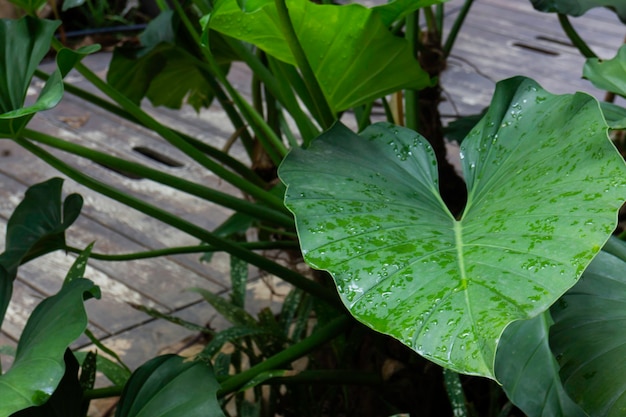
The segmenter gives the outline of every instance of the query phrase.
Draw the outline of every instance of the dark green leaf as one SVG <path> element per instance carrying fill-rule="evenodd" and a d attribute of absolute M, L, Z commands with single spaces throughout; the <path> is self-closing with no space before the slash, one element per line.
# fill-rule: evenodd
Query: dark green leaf
<path fill-rule="evenodd" d="M 232 326 L 214 335 L 212 339 L 205 347 L 199 356 L 210 359 L 218 353 L 226 343 L 236 343 L 241 339 L 246 337 L 264 335 L 269 335 L 273 334 L 269 330 L 258 327 Z"/>
<path fill-rule="evenodd" d="M 65 231 L 75 220 L 78 216 L 82 207 L 82 197 L 76 194 L 69 195 L 61 206 L 61 191 L 63 180 L 55 178 L 33 186 L 28 189 L 23 200 L 16 208 L 8 221 L 5 239 L 5 250 L 0 256 L 0 324 L 11 299 L 13 281 L 17 274 L 18 266 L 28 260 L 52 251 L 65 248 Z"/>
<path fill-rule="evenodd" d="M 499 83 L 488 113 L 461 144 L 461 159 L 468 188 L 468 203 L 459 221 L 452 216 L 439 195 L 435 153 L 425 139 L 410 130 L 382 123 L 370 126 L 359 136 L 338 124 L 314 142 L 308 150 L 293 149 L 278 171 L 288 187 L 286 205 L 294 212 L 305 260 L 313 267 L 331 272 L 343 301 L 355 317 L 372 328 L 395 337 L 429 359 L 456 371 L 493 377 L 495 352 L 501 333 L 510 322 L 539 315 L 574 284 L 616 226 L 616 213 L 626 196 L 626 165 L 607 137 L 607 128 L 596 100 L 585 94 L 555 96 L 540 88 L 534 81 L 519 77 Z"/>
<path fill-rule="evenodd" d="M 76 62 L 86 54 L 94 51 L 98 46 L 92 47 L 77 51 L 63 50 L 59 53 L 57 60 L 58 69 L 54 72 L 46 83 L 35 103 L 27 107 L 23 107 L 27 91 L 32 77 L 38 65 L 50 48 L 50 39 L 61 22 L 36 19 L 28 16 L 18 20 L 0 19 L 0 41 L 4 46 L 0 50 L 0 62 L 12 63 L 0 70 L 0 137 L 16 137 L 36 112 L 49 109 L 57 105 L 63 94 L 63 88 L 62 79 Z"/>
<path fill-rule="evenodd" d="M 201 361 L 187 361 L 183 358 L 175 355 L 163 355 L 149 361 L 134 372 L 124 389 L 115 416 L 124 417 L 223 417 L 224 415 L 217 400 L 216 394 L 220 386 L 216 380 L 210 365 Z"/>
<path fill-rule="evenodd" d="M 607 7 L 614 8 L 621 20 L 626 23 L 626 3 L 622 0 L 531 0 L 534 7 L 538 10 L 546 12 L 554 12 L 571 15 L 572 16 L 581 16 L 591 8 L 600 7 Z"/>
<path fill-rule="evenodd" d="M 20 410 L 45 403 L 51 396 L 65 372 L 64 354 L 69 345 L 81 335 L 87 324 L 87 318 L 83 304 L 84 293 L 88 293 L 94 296 L 99 296 L 99 291 L 90 280 L 83 279 L 75 279 L 62 287 L 59 293 L 44 300 L 35 309 L 29 318 L 18 344 L 15 360 L 10 370 L 0 377 L 0 415 L 9 415 Z"/>
<path fill-rule="evenodd" d="M 62 11 L 66 11 L 72 8 L 78 7 L 84 4 L 86 0 L 64 0 L 62 3 Z"/>
<path fill-rule="evenodd" d="M 455 141 L 460 144 L 465 138 L 469 133 L 484 116 L 488 109 L 486 108 L 479 114 L 471 115 L 462 117 L 451 122 L 444 128 L 444 133 L 447 138 L 451 140 Z"/>
<path fill-rule="evenodd" d="M 423 88 L 431 84 L 429 77 L 414 58 L 408 41 L 393 35 L 387 28 L 380 13 L 357 4 L 341 6 L 316 4 L 307 0 L 288 0 L 287 5 L 296 33 L 311 67 L 332 110 L 338 112 L 365 103 L 402 88 Z M 280 60 L 295 65 L 295 60 L 280 28 L 274 1 L 264 0 L 262 7 L 258 3 L 253 13 L 242 12 L 236 0 L 221 0 L 216 3 L 215 11 L 211 14 L 208 23 L 210 28 L 227 35 L 253 44 Z"/>
<path fill-rule="evenodd" d="M 509 399 L 529 417 L 583 417 L 587 415 L 569 398 L 562 385 L 559 374 L 559 366 L 550 349 L 548 341 L 548 334 L 552 321 L 551 314 L 547 311 L 531 319 L 513 322 L 505 330 L 500 340 L 496 357 L 495 370 L 498 381 L 502 383 L 503 388 Z"/>
<path fill-rule="evenodd" d="M 579 405 L 591 416 L 616 417 L 626 415 L 626 363 L 623 359 L 626 355 L 626 277 L 626 256 L 618 257 L 603 250 L 589 266 L 576 286 L 571 289 L 555 304 L 551 310 L 555 322 L 550 332 L 550 343 L 553 352 L 561 366 L 560 374 L 565 388 L 574 401 Z M 623 253 L 626 249 L 626 243 L 613 239 L 611 245 L 622 247 L 617 250 Z"/>
<path fill-rule="evenodd" d="M 76 359 L 70 350 L 66 349 L 64 358 L 65 366 L 65 372 L 55 391 L 46 403 L 42 405 L 25 409 L 11 415 L 11 417 L 82 417 L 85 415 L 82 411 L 82 400 L 83 390 L 79 382 L 78 375 L 79 365 Z"/>
<path fill-rule="evenodd" d="M 610 91 L 626 97 L 626 45 L 622 45 L 615 57 L 609 60 L 600 60 L 597 58 L 588 58 L 583 69 L 583 77 L 591 81 L 593 85 L 600 89 Z"/>
<path fill-rule="evenodd" d="M 101 355 L 96 355 L 96 368 L 98 372 L 100 372 L 115 385 L 122 387 L 124 386 L 132 373 L 122 366 Z M 75 355 L 80 363 L 84 362 L 87 356 L 88 352 L 74 352 Z"/>

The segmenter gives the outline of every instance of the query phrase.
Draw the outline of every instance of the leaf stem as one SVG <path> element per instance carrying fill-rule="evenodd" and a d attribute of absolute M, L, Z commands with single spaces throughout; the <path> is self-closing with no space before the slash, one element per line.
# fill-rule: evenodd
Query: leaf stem
<path fill-rule="evenodd" d="M 455 42 L 462 26 L 469 11 L 475 0 L 466 0 L 458 14 L 449 33 L 445 43 L 443 47 L 443 52 L 445 57 L 449 56 L 453 48 Z"/>
<path fill-rule="evenodd" d="M 576 31 L 573 26 L 569 20 L 568 16 L 564 14 L 558 13 L 558 19 L 561 26 L 565 33 L 574 45 L 584 57 L 589 58 L 597 58 L 597 56 L 580 36 Z"/>
<path fill-rule="evenodd" d="M 449 369 L 444 368 L 443 370 L 444 382 L 453 413 L 453 417 L 469 417 L 469 415 L 466 404 L 466 400 L 460 379 L 459 374 Z"/>
<path fill-rule="evenodd" d="M 347 315 L 342 315 L 316 331 L 310 336 L 275 355 L 254 366 L 249 369 L 229 378 L 222 383 L 222 387 L 217 394 L 219 398 L 238 390 L 254 377 L 261 373 L 284 366 L 301 357 L 334 338 L 344 331 L 351 322 L 351 318 Z"/>
<path fill-rule="evenodd" d="M 124 261 L 146 259 L 165 256 L 185 254 L 206 253 L 221 251 L 223 250 L 218 247 L 206 245 L 196 245 L 194 246 L 187 246 L 168 248 L 125 254 L 111 254 L 91 253 L 90 258 L 105 261 Z M 298 245 L 292 241 L 278 241 L 274 242 L 268 241 L 262 241 L 260 242 L 240 242 L 238 246 L 251 250 L 289 249 L 297 249 Z M 81 249 L 70 246 L 64 247 L 68 252 L 77 253 L 81 253 Z"/>
<path fill-rule="evenodd" d="M 18 144 L 75 181 L 101 194 L 111 198 L 188 234 L 212 246 L 219 247 L 224 251 L 266 271 L 336 307 L 340 308 L 341 304 L 335 293 L 317 283 L 290 269 L 285 267 L 233 242 L 208 231 L 190 222 L 180 218 L 158 207 L 152 205 L 140 199 L 125 193 L 90 177 L 60 160 L 48 152 L 23 138 L 19 137 L 15 139 Z"/>
<path fill-rule="evenodd" d="M 287 228 L 293 228 L 293 219 L 283 211 L 279 211 L 256 204 L 210 188 L 149 167 L 88 148 L 35 131 L 26 128 L 23 135 L 38 142 L 90 160 L 100 164 L 145 178 L 220 205 Z"/>
<path fill-rule="evenodd" d="M 277 11 L 281 30 L 285 39 L 286 40 L 298 66 L 302 74 L 304 81 L 311 96 L 312 96 L 314 105 L 319 115 L 320 122 L 324 130 L 330 128 L 335 121 L 335 117 L 325 97 L 315 74 L 297 37 L 296 33 L 289 15 L 288 9 L 284 0 L 274 0 Z"/>

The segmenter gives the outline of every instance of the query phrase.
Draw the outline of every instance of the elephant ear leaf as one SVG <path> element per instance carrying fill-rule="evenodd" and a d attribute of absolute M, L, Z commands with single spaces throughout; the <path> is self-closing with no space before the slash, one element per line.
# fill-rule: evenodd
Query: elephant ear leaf
<path fill-rule="evenodd" d="M 51 39 L 60 22 L 38 19 L 27 16 L 18 20 L 0 19 L 0 41 L 3 46 L 0 50 L 0 61 L 12 63 L 0 71 L 0 137 L 10 138 L 17 137 L 36 112 L 46 110 L 55 107 L 61 99 L 64 91 L 62 79 L 83 55 L 96 51 L 100 46 L 92 46 L 75 52 L 67 49 L 62 49 L 57 57 L 57 69 L 48 80 L 34 104 L 24 107 L 24 103 L 29 85 L 37 67 L 50 49 Z"/>
<path fill-rule="evenodd" d="M 532 4 L 537 10 L 545 12 L 553 12 L 575 16 L 581 16 L 589 10 L 598 7 L 605 7 L 613 9 L 615 11 L 622 22 L 626 23 L 626 3 L 622 0 L 531 0 Z"/>
<path fill-rule="evenodd" d="M 42 301 L 35 309 L 29 318 L 19 341 L 13 366 L 4 375 L 0 375 L 0 415 L 7 416 L 27 408 L 44 404 L 55 391 L 65 372 L 64 354 L 71 343 L 79 337 L 86 328 L 87 318 L 83 302 L 85 295 L 100 297 L 99 289 L 89 280 L 81 278 L 67 282 L 58 293 Z"/>
<path fill-rule="evenodd" d="M 61 197 L 61 191 L 63 180 L 59 178 L 54 178 L 47 181 L 33 186 L 28 189 L 23 200 L 16 208 L 8 221 L 5 240 L 5 250 L 0 256 L 0 285 L 3 289 L 0 293 L 0 324 L 11 297 L 13 280 L 15 279 L 19 265 L 33 258 L 56 250 L 65 248 L 65 231 L 76 219 L 80 213 L 83 201 L 81 196 L 77 194 L 69 195 L 62 204 Z"/>
<path fill-rule="evenodd" d="M 593 85 L 600 89 L 613 92 L 626 97 L 626 45 L 622 45 L 614 58 L 607 60 L 600 60 L 597 58 L 588 58 L 583 69 L 583 77 L 591 81 Z"/>
<path fill-rule="evenodd" d="M 288 0 L 287 7 L 299 42 L 328 103 L 333 111 L 338 112 L 370 101 L 402 88 L 422 89 L 431 85 L 431 79 L 414 57 L 408 41 L 392 34 L 386 24 L 400 13 L 393 7 L 395 3 L 378 11 L 356 4 L 340 6 L 316 3 L 306 0 Z M 268 0 L 245 1 L 244 9 L 252 12 L 244 12 L 236 0 L 219 0 L 208 21 L 208 28 L 255 45 L 274 57 L 289 64 L 297 64 L 288 43 L 283 34 L 274 1 Z M 439 2 L 419 0 L 411 3 L 420 4 L 433 4 Z M 403 0 L 400 7 L 409 3 Z"/>
<path fill-rule="evenodd" d="M 561 367 L 560 374 L 564 388 L 573 400 L 591 416 L 623 416 L 626 409 L 626 388 L 624 381 L 626 366 L 623 359 L 626 354 L 626 278 L 626 243 L 612 238 L 601 252 L 588 267 L 579 282 L 571 289 L 552 307 L 551 312 L 555 322 L 550 331 L 550 346 Z"/>
<path fill-rule="evenodd" d="M 393 336 L 432 361 L 459 372 L 494 377 L 494 356 L 503 330 L 513 321 L 531 318 L 546 310 L 577 280 L 615 228 L 618 209 L 626 197 L 626 166 L 607 136 L 607 128 L 596 100 L 585 94 L 551 95 L 530 79 L 519 77 L 500 82 L 488 111 L 461 144 L 461 162 L 468 189 L 468 201 L 460 220 L 452 216 L 439 195 L 436 158 L 428 142 L 414 131 L 386 124 L 375 124 L 358 135 L 338 124 L 312 143 L 308 150 L 295 149 L 287 156 L 278 173 L 287 186 L 286 205 L 294 213 L 304 258 L 313 267 L 331 272 L 344 304 L 357 319 L 379 331 Z"/>

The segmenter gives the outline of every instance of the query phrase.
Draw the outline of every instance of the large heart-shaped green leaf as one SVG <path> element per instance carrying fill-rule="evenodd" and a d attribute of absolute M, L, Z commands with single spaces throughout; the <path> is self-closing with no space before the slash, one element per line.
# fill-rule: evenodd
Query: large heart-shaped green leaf
<path fill-rule="evenodd" d="M 500 340 L 496 358 L 495 370 L 497 378 L 510 400 L 529 417 L 585 417 L 586 415 L 573 401 L 567 394 L 563 388 L 559 374 L 559 366 L 550 348 L 548 341 L 548 334 L 550 327 L 553 323 L 550 313 L 547 311 L 531 319 L 513 322 L 505 330 Z"/>
<path fill-rule="evenodd" d="M 593 85 L 600 89 L 610 91 L 626 97 L 626 45 L 622 45 L 615 57 L 609 60 L 600 60 L 597 58 L 588 58 L 583 68 L 583 77 L 591 81 Z"/>
<path fill-rule="evenodd" d="M 84 293 L 99 297 L 99 289 L 90 281 L 82 278 L 73 280 L 64 285 L 59 293 L 44 300 L 35 309 L 29 318 L 18 344 L 15 360 L 10 370 L 0 377 L 0 415 L 8 416 L 17 411 L 45 403 L 55 390 L 65 371 L 64 354 L 68 346 L 82 334 L 88 322 L 83 303 Z"/>
<path fill-rule="evenodd" d="M 435 154 L 425 139 L 410 130 L 385 124 L 372 125 L 359 136 L 339 124 L 313 142 L 309 150 L 292 150 L 280 168 L 279 174 L 288 187 L 285 204 L 294 212 L 305 260 L 314 267 L 332 273 L 342 300 L 356 318 L 379 331 L 393 336 L 429 359 L 460 372 L 492 377 L 495 353 L 501 332 L 512 321 L 530 318 L 547 309 L 562 294 L 573 285 L 615 227 L 617 210 L 626 196 L 626 166 L 607 137 L 607 128 L 596 100 L 585 94 L 553 96 L 531 80 L 520 77 L 499 83 L 487 114 L 464 140 L 461 149 L 462 165 L 468 188 L 468 202 L 460 221 L 452 216 L 439 195 Z"/>
<path fill-rule="evenodd" d="M 571 397 L 591 416 L 618 417 L 626 414 L 626 336 L 626 243 L 613 239 L 589 266 L 578 283 L 561 298 L 551 310 L 555 323 L 550 332 L 550 345 L 561 366 L 561 377 L 565 388 Z"/>
<path fill-rule="evenodd" d="M 209 364 L 201 361 L 190 361 L 175 355 L 163 355 L 150 360 L 135 371 L 124 388 L 115 416 L 120 417 L 224 417 L 216 395 L 220 386 Z"/>
<path fill-rule="evenodd" d="M 287 7 L 299 41 L 332 111 L 341 111 L 372 100 L 402 88 L 423 88 L 431 84 L 427 74 L 418 64 L 407 41 L 392 34 L 385 25 L 387 19 L 397 15 L 398 11 L 377 12 L 357 4 L 341 6 L 316 4 L 308 0 L 287 0 Z M 274 1 L 264 0 L 263 4 L 255 2 L 254 12 L 247 13 L 241 10 L 236 0 L 219 0 L 208 22 L 210 28 L 227 35 L 254 44 L 269 54 L 292 65 L 296 63 L 281 29 Z M 441 2 L 433 0 L 417 2 L 421 5 Z"/>
<path fill-rule="evenodd" d="M 581 16 L 590 9 L 597 7 L 609 7 L 614 8 L 620 19 L 626 23 L 626 3 L 622 0 L 531 0 L 534 7 L 538 10 L 546 12 L 554 12 L 571 15 L 572 16 Z"/>
<path fill-rule="evenodd" d="M 50 77 L 34 104 L 23 108 L 24 102 L 31 79 L 40 62 L 49 51 L 52 35 L 61 22 L 36 19 L 28 16 L 18 20 L 0 19 L 0 42 L 3 46 L 0 50 L 0 62 L 11 63 L 0 67 L 0 138 L 10 138 L 19 135 L 24 126 L 29 122 L 36 112 L 46 110 L 55 107 L 61 99 L 64 91 L 62 79 L 80 58 L 100 48 L 96 45 L 76 51 L 62 49 L 57 57 L 57 69 Z"/>
<path fill-rule="evenodd" d="M 61 199 L 61 191 L 63 180 L 59 178 L 54 178 L 42 183 L 31 186 L 26 192 L 23 200 L 16 208 L 8 221 L 5 239 L 5 250 L 0 256 L 0 323 L 1 323 L 11 298 L 13 281 L 16 276 L 19 265 L 35 257 L 57 250 L 65 248 L 65 230 L 76 220 L 82 207 L 82 197 L 76 193 L 67 197 L 62 204 Z"/>

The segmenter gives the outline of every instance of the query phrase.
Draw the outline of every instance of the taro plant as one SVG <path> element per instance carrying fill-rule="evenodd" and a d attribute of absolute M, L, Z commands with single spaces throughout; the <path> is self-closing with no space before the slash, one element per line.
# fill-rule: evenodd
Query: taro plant
<path fill-rule="evenodd" d="M 66 337 L 54 352 L 55 377 L 43 390 L 27 377 L 15 385 L 38 398 L 8 410 L 8 414 L 43 402 L 50 393 L 49 408 L 79 391 L 74 410 L 60 415 L 85 415 L 83 399 L 122 395 L 115 415 L 219 415 L 232 413 L 226 403 L 233 397 L 237 415 L 342 415 L 440 414 L 506 416 L 514 404 L 529 416 L 623 415 L 621 369 L 606 365 L 624 350 L 619 328 L 624 244 L 608 239 L 615 226 L 616 212 L 626 197 L 624 163 L 607 137 L 607 129 L 624 127 L 624 108 L 598 102 L 584 94 L 553 96 L 530 79 L 514 78 L 499 83 L 490 107 L 462 144 L 463 184 L 445 158 L 443 131 L 437 108 L 441 92 L 438 79 L 473 1 L 465 0 L 448 34 L 444 32 L 444 3 L 437 0 L 396 0 L 380 6 L 317 4 L 304 0 L 214 1 L 163 1 L 163 12 L 134 43 L 115 50 L 105 82 L 79 61 L 80 55 L 67 51 L 52 35 L 58 23 L 29 18 L 1 22 L 4 62 L 15 62 L 0 73 L 2 133 L 77 182 L 140 211 L 198 239 L 199 245 L 132 254 L 83 253 L 80 259 L 124 260 L 180 253 L 228 252 L 231 256 L 233 292 L 230 301 L 202 290 L 196 290 L 234 325 L 219 334 L 188 322 L 183 325 L 208 334 L 209 342 L 196 361 L 186 362 L 174 355 L 151 359 L 132 374 L 120 364 L 79 354 L 86 383 L 76 388 L 77 367 L 72 355 L 61 356 L 77 334 Z M 65 90 L 155 132 L 190 159 L 241 191 L 242 197 L 225 194 L 199 183 L 29 128 L 30 116 L 57 104 Z M 233 216 L 219 228 L 210 231 L 79 170 L 43 147 L 47 146 L 153 181 L 233 210 Z M 220 106 L 233 124 L 233 140 L 240 141 L 251 165 L 209 144 L 161 124 L 139 106 L 143 98 L 171 108 Z M 241 272 L 244 264 L 252 264 L 295 286 L 277 317 L 265 310 L 257 319 L 246 313 L 242 297 L 247 276 Z M 56 214 L 50 238 L 17 251 L 11 268 L 54 249 L 82 252 L 66 245 L 62 234 L 81 209 L 72 196 L 63 215 Z M 258 253 L 258 249 L 293 250 L 324 273 L 310 272 L 314 279 Z M 621 95 L 620 65 L 590 61 L 585 76 Z M 594 6 L 610 6 L 623 16 L 620 6 L 608 1 L 590 1 L 577 10 L 570 1 L 534 2 L 537 8 L 576 15 Z M 234 89 L 227 76 L 233 61 L 242 61 L 252 72 L 251 98 Z M 72 66 L 111 100 L 109 101 L 61 82 Z M 25 107 L 24 98 L 32 75 L 49 80 L 34 107 Z M 58 72 L 47 75 L 35 69 L 51 44 L 57 51 Z M 89 381 L 95 364 L 114 385 L 94 390 Z M 475 405 L 474 384 L 492 392 L 487 406 Z M 590 55 L 563 13 L 560 22 L 583 53 Z M 13 372 L 26 370 L 24 348 L 18 348 Z M 375 104 L 384 107 L 386 123 L 372 123 Z M 1 306 L 6 309 L 12 284 L 3 279 Z M 503 385 L 482 385 L 486 379 L 460 377 L 457 373 L 489 377 Z M 357 134 L 337 121 L 353 114 Z M 298 374 L 292 362 L 307 356 L 307 367 Z M 42 3 L 21 2 L 31 16 Z M 46 338 L 30 340 L 33 347 L 54 345 Z M 450 404 L 435 403 L 438 392 L 448 393 Z M 38 190 L 54 186 L 57 202 L 61 183 L 54 181 Z M 220 350 L 227 341 L 236 347 L 231 355 Z M 256 229 L 257 241 L 244 240 L 250 228 Z M 376 401 L 376 406 L 356 404 L 354 398 Z M 253 388 L 254 405 L 242 393 Z M 443 367 L 443 373 L 417 354 Z M 405 347 L 376 332 L 387 334 L 403 343 Z M 277 179 L 277 166 L 287 189 Z"/>

